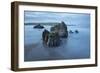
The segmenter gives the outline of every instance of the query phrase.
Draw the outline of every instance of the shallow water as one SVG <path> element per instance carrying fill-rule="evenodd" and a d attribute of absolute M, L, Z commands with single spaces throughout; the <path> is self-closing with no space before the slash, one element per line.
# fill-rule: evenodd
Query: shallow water
<path fill-rule="evenodd" d="M 46 47 L 43 46 L 42 41 L 42 32 L 44 29 L 34 29 L 33 26 L 34 25 L 25 25 L 25 28 L 24 33 L 25 31 L 24 40 L 25 47 L 24 54 L 24 60 L 27 61 L 48 60 L 64 59 L 79 59 L 90 58 L 90 30 L 89 28 L 85 28 L 73 26 L 68 26 L 68 30 L 72 30 L 74 33 L 69 33 L 68 38 L 66 39 L 62 39 L 61 44 L 59 47 L 52 48 Z M 45 25 L 45 27 L 44 25 L 45 29 L 49 30 L 50 30 L 50 27 L 52 26 L 49 26 Z M 75 33 L 75 32 L 76 28 L 79 32 L 80 33 Z"/>

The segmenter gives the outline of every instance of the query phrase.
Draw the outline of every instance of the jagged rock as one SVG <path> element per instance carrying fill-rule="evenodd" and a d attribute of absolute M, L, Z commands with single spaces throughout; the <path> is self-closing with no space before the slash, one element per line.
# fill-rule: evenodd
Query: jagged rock
<path fill-rule="evenodd" d="M 45 29 L 42 34 L 43 44 L 48 46 L 51 47 L 55 47 L 60 45 L 60 38 L 58 34 L 58 32 L 49 32 L 49 31 Z"/>
<path fill-rule="evenodd" d="M 44 43 L 46 46 L 49 38 L 49 34 L 50 32 L 49 31 L 45 29 L 42 34 L 43 45 Z"/>
<path fill-rule="evenodd" d="M 60 25 L 59 35 L 63 38 L 67 38 L 68 36 L 67 25 L 62 21 Z"/>
<path fill-rule="evenodd" d="M 33 27 L 35 28 L 39 28 L 40 29 L 45 28 L 41 25 L 39 24 Z"/>
<path fill-rule="evenodd" d="M 49 36 L 48 43 L 47 43 L 49 47 L 55 47 L 60 45 L 60 38 L 58 34 L 58 32 L 50 32 Z"/>
<path fill-rule="evenodd" d="M 63 38 L 67 38 L 68 36 L 67 26 L 62 20 L 62 22 L 50 28 L 52 29 L 49 30 L 58 32 L 59 36 Z"/>
<path fill-rule="evenodd" d="M 74 33 L 71 29 L 69 32 L 70 33 Z"/>
<path fill-rule="evenodd" d="M 58 24 L 53 26 L 53 28 L 52 26 L 49 33 L 49 31 L 45 29 L 42 34 L 43 43 L 48 46 L 51 47 L 55 47 L 60 45 L 61 39 L 62 38 L 67 38 L 68 36 L 67 25 L 63 22 L 62 22 Z"/>

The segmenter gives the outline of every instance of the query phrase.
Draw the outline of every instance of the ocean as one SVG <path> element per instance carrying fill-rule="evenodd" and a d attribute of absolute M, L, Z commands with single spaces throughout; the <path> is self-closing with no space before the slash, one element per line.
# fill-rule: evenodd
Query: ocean
<path fill-rule="evenodd" d="M 46 28 L 42 29 L 36 29 L 32 28 L 35 26 L 33 25 L 25 25 L 24 28 L 24 61 L 37 61 L 52 60 L 63 60 L 67 59 L 65 60 L 76 59 L 83 59 L 90 58 L 90 29 L 88 26 L 87 28 L 85 27 L 69 26 L 68 27 L 68 31 L 72 30 L 73 33 L 68 33 L 68 38 L 66 39 L 62 39 L 61 44 L 60 46 L 51 48 L 49 47 L 44 47 L 42 41 L 42 33 L 44 29 L 46 29 L 50 31 L 50 27 L 52 26 L 46 25 L 43 26 Z M 75 33 L 75 30 L 78 30 L 79 32 L 80 33 Z"/>

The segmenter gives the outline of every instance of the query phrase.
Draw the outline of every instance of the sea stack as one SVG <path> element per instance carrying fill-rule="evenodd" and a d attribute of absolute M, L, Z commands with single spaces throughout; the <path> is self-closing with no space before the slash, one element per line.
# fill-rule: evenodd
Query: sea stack
<path fill-rule="evenodd" d="M 50 32 L 48 41 L 47 45 L 50 47 L 56 47 L 60 45 L 60 38 L 58 32 Z"/>
<path fill-rule="evenodd" d="M 59 46 L 61 42 L 61 38 L 67 38 L 68 37 L 68 33 L 67 26 L 62 20 L 62 22 L 57 24 L 50 28 L 50 33 L 49 31 L 45 29 L 42 34 L 43 43 L 49 47 L 55 47 Z"/>
<path fill-rule="evenodd" d="M 58 32 L 58 33 L 61 38 L 67 38 L 68 36 L 68 31 L 67 26 L 62 20 L 62 22 L 52 27 L 51 26 L 51 31 L 54 31 Z"/>

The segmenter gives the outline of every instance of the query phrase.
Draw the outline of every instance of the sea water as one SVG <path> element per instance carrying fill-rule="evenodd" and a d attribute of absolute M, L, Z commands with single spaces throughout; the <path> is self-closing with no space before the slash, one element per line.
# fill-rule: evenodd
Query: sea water
<path fill-rule="evenodd" d="M 24 60 L 26 61 L 30 61 L 45 60 L 54 60 L 58 59 L 56 60 L 63 59 L 83 59 L 90 58 L 90 28 L 88 27 L 82 27 L 72 26 L 68 26 L 68 31 L 72 30 L 73 33 L 68 33 L 68 38 L 66 39 L 62 39 L 61 43 L 63 43 L 58 47 L 52 48 L 44 47 L 42 41 L 42 33 L 44 29 L 48 29 L 46 30 L 50 31 L 51 26 L 47 25 L 44 25 L 45 28 L 41 29 L 32 28 L 35 26 L 33 25 L 25 25 L 24 28 L 24 47 L 25 45 L 24 52 Z M 78 30 L 79 32 L 80 33 L 75 33 L 75 30 Z M 33 48 L 32 46 L 33 44 Z"/>

